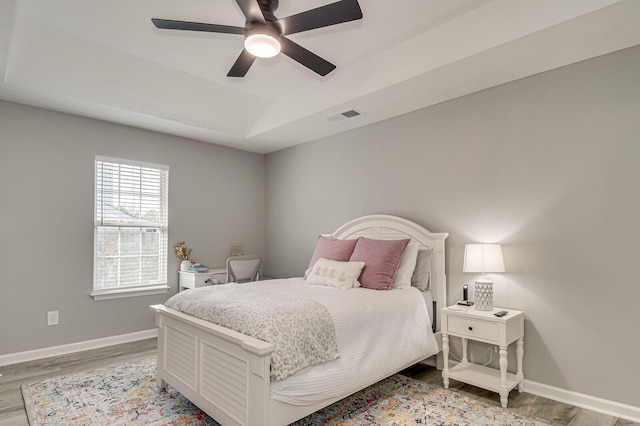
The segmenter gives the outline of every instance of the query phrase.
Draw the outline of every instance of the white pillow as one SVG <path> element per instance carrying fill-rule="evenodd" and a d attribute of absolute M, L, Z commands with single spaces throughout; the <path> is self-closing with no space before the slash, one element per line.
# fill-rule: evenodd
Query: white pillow
<path fill-rule="evenodd" d="M 418 251 L 416 266 L 415 270 L 411 279 L 411 285 L 422 291 L 430 290 L 430 282 L 431 266 L 433 253 L 433 249 L 429 248 L 422 250 L 422 249 Z"/>
<path fill-rule="evenodd" d="M 402 289 L 411 287 L 411 279 L 416 265 L 418 250 L 419 246 L 417 242 L 410 242 L 407 246 L 404 251 L 393 281 L 391 288 L 397 288 Z"/>
<path fill-rule="evenodd" d="M 366 262 L 347 262 L 328 260 L 320 257 L 315 263 L 306 279 L 307 284 L 331 286 L 342 289 L 347 289 L 356 287 L 360 287 L 359 277 Z"/>

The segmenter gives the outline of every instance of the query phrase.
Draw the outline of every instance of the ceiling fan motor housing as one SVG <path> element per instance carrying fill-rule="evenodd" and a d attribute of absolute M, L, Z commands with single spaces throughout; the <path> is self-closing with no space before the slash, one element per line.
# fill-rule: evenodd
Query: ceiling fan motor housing
<path fill-rule="evenodd" d="M 275 22 L 279 19 L 273 14 L 277 9 L 279 5 L 279 0 L 258 0 L 258 3 L 262 11 L 264 17 L 267 22 Z"/>
<path fill-rule="evenodd" d="M 274 37 L 272 38 L 280 39 L 281 35 L 281 32 L 279 27 L 276 23 L 267 21 L 266 23 L 252 22 L 247 23 L 245 27 L 245 38 L 255 34 L 264 34 Z"/>
<path fill-rule="evenodd" d="M 263 10 L 267 9 L 268 10 L 272 12 L 276 11 L 279 5 L 279 0 L 258 0 L 258 2 Z"/>

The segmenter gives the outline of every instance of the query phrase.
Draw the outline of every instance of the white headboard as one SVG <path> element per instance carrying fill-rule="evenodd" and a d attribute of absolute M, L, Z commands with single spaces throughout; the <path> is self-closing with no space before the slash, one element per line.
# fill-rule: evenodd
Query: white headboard
<path fill-rule="evenodd" d="M 328 236 L 338 239 L 347 239 L 361 237 L 390 240 L 410 238 L 422 247 L 433 249 L 431 276 L 431 292 L 436 305 L 434 315 L 447 305 L 446 297 L 447 293 L 445 267 L 445 240 L 449 233 L 433 233 L 421 226 L 407 219 L 389 215 L 368 215 L 357 218 L 346 223 Z"/>

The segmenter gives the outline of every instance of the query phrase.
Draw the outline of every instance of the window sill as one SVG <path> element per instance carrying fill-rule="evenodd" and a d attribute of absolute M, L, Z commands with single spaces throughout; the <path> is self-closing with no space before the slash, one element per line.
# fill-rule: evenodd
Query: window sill
<path fill-rule="evenodd" d="M 166 285 L 160 285 L 156 286 L 152 286 L 141 288 L 120 289 L 96 291 L 92 292 L 91 295 L 95 301 L 142 296 L 154 295 L 159 294 L 167 293 L 170 287 Z"/>

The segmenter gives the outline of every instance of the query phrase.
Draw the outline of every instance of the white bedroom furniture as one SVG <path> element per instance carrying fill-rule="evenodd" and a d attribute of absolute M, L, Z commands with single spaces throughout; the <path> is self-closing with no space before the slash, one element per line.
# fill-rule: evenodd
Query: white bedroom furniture
<path fill-rule="evenodd" d="M 463 272 L 468 273 L 482 273 L 482 276 L 475 280 L 475 310 L 491 311 L 493 308 L 493 283 L 486 275 L 486 273 L 505 272 L 502 250 L 500 244 L 466 244 L 465 247 L 463 267 Z"/>
<path fill-rule="evenodd" d="M 449 388 L 449 380 L 453 379 L 499 393 L 502 407 L 507 408 L 509 392 L 517 386 L 519 391 L 523 390 L 524 375 L 522 370 L 524 351 L 524 312 L 510 309 L 495 308 L 491 311 L 479 311 L 467 306 L 454 305 L 441 310 L 442 349 L 444 360 L 444 367 L 442 371 L 444 387 Z M 499 370 L 471 363 L 468 359 L 467 348 L 469 339 L 499 346 Z M 456 336 L 462 339 L 462 361 L 458 364 L 449 369 L 449 336 Z M 508 346 L 516 341 L 516 349 L 517 369 L 515 374 L 508 372 Z M 497 317 L 493 314 L 504 310 L 508 312 L 505 316 Z"/>
<path fill-rule="evenodd" d="M 159 387 L 169 384 L 224 426 L 285 426 L 382 379 L 372 372 L 369 383 L 353 385 L 329 398 L 306 405 L 298 405 L 281 402 L 271 397 L 270 366 L 270 355 L 275 349 L 274 345 L 169 308 L 163 305 L 153 305 L 152 309 L 156 312 L 156 324 L 159 329 L 158 338 L 158 361 L 157 380 Z M 352 220 L 331 234 L 330 238 L 347 239 L 362 237 L 390 240 L 408 238 L 419 244 L 421 249 L 432 249 L 430 279 L 431 295 L 436 304 L 436 312 L 446 306 L 445 245 L 446 233 L 433 233 L 408 220 L 388 215 L 371 215 Z M 389 375 L 421 361 L 425 356 L 417 357 L 396 367 Z"/>
<path fill-rule="evenodd" d="M 179 291 L 186 289 L 201 287 L 208 285 L 226 283 L 227 277 L 227 269 L 223 267 L 221 268 L 211 268 L 206 272 L 179 271 Z"/>

